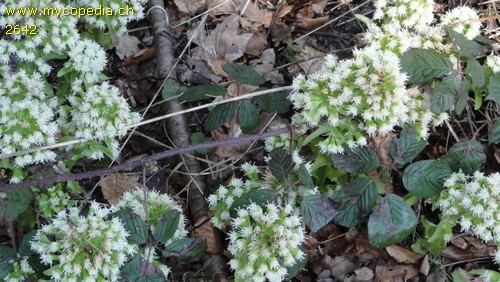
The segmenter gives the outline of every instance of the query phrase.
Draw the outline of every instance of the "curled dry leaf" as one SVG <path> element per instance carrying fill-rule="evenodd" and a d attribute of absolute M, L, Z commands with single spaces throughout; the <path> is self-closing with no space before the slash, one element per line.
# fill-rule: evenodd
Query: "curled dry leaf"
<path fill-rule="evenodd" d="M 137 176 L 131 176 L 124 174 L 120 173 L 116 173 L 107 176 L 102 179 L 99 183 L 102 192 L 104 197 L 109 203 L 113 205 L 117 203 L 122 197 L 125 192 L 130 191 L 138 187 L 142 187 L 143 185 L 137 182 L 139 177 Z"/>
<path fill-rule="evenodd" d="M 263 51 L 260 57 L 256 59 L 251 61 L 250 63 L 256 71 L 263 76 L 264 80 L 270 81 L 274 84 L 282 84 L 284 81 L 283 75 L 277 70 L 271 71 L 274 67 L 275 62 L 276 58 L 275 53 L 273 48 L 270 48 Z"/>
<path fill-rule="evenodd" d="M 386 246 L 386 250 L 392 258 L 394 258 L 397 262 L 401 263 L 410 264 L 414 264 L 418 262 L 418 261 L 422 256 L 412 251 L 402 247 L 396 245 L 392 245 L 387 247 Z"/>
<path fill-rule="evenodd" d="M 218 231 L 214 229 L 212 222 L 207 216 L 201 216 L 195 224 L 197 228 L 192 231 L 193 237 L 200 239 L 206 242 L 207 246 L 206 252 L 213 254 L 219 254 L 223 252 L 222 241 L 221 237 Z"/>

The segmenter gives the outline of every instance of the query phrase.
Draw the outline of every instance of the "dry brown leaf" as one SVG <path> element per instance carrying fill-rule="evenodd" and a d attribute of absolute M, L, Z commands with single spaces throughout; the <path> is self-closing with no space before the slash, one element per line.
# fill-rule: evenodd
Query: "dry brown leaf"
<path fill-rule="evenodd" d="M 109 203 L 113 205 L 119 202 L 125 192 L 130 191 L 138 187 L 142 187 L 142 184 L 137 182 L 139 178 L 138 176 L 131 176 L 124 174 L 120 173 L 116 173 L 107 176 L 102 179 L 99 183 L 102 192 L 104 197 Z"/>
<path fill-rule="evenodd" d="M 360 256 L 364 256 L 366 261 L 367 260 L 374 261 L 382 258 L 387 257 L 387 254 L 381 249 L 375 247 L 369 242 L 367 232 L 362 232 L 364 233 L 359 233 L 359 235 L 355 238 L 355 242 L 357 253 Z"/>
<path fill-rule="evenodd" d="M 265 49 L 259 59 L 254 60 L 249 63 L 255 67 L 253 68 L 263 76 L 264 80 L 269 81 L 274 84 L 284 84 L 284 78 L 282 74 L 277 70 L 273 70 L 276 58 L 275 53 L 273 48 Z"/>
<path fill-rule="evenodd" d="M 423 256 L 412 251 L 402 247 L 396 245 L 392 245 L 387 247 L 386 246 L 386 250 L 392 258 L 394 258 L 397 262 L 401 263 L 410 264 L 414 264 L 418 262 L 418 260 Z"/>
<path fill-rule="evenodd" d="M 222 159 L 232 157 L 239 155 L 243 153 L 251 146 L 251 142 L 246 142 L 244 143 L 239 144 L 235 144 L 228 146 L 221 146 L 216 148 L 214 152 L 216 156 L 220 159 Z M 215 130 L 211 131 L 211 137 L 216 141 L 220 141 L 225 140 L 231 137 L 226 134 L 223 133 L 218 130 Z"/>
<path fill-rule="evenodd" d="M 259 8 L 258 4 L 258 0 L 254 2 L 250 2 L 247 6 L 242 16 L 243 17 L 252 22 L 256 23 L 258 24 L 253 27 L 256 27 L 260 25 L 264 25 L 265 27 L 269 26 L 271 22 L 273 17 L 273 13 L 269 11 L 265 10 Z"/>
<path fill-rule="evenodd" d="M 130 56 L 126 57 L 122 64 L 122 66 L 127 66 L 132 64 L 136 64 L 150 60 L 154 59 L 156 56 L 156 49 L 154 48 L 146 48 L 141 50 L 132 56 Z"/>
<path fill-rule="evenodd" d="M 344 279 L 344 275 L 352 271 L 356 268 L 354 264 L 345 257 L 343 256 L 338 256 L 333 259 L 333 260 L 330 265 L 329 269 L 331 273 L 331 275 L 339 281 L 343 281 Z"/>
<path fill-rule="evenodd" d="M 180 80 L 184 83 L 188 84 L 211 84 L 213 83 L 218 84 L 222 80 L 221 76 L 215 74 L 211 69 L 206 62 L 211 58 L 215 58 L 209 54 L 202 48 L 199 46 L 191 50 L 191 55 L 186 57 L 185 64 L 180 65 L 178 69 L 178 76 Z"/>
<path fill-rule="evenodd" d="M 467 249 L 470 245 L 463 237 L 464 236 L 456 236 L 452 238 L 450 242 L 452 244 L 459 248 L 463 249 Z"/>
<path fill-rule="evenodd" d="M 298 63 L 298 64 L 303 71 L 307 74 L 315 73 L 317 71 L 321 68 L 325 60 L 324 55 L 325 57 L 325 53 L 319 51 L 313 48 L 306 45 L 307 46 L 304 46 L 302 51 L 298 54 L 297 55 L 297 60 L 303 62 Z"/>
<path fill-rule="evenodd" d="M 280 9 L 277 14 L 277 17 L 280 18 L 281 18 L 288 14 L 292 11 L 294 6 L 292 5 L 282 5 Z"/>
<path fill-rule="evenodd" d="M 327 0 L 321 0 L 319 1 L 313 1 L 313 4 L 311 6 L 312 11 L 317 14 L 318 14 L 322 13 L 325 8 L 327 4 Z"/>
<path fill-rule="evenodd" d="M 227 97 L 233 97 L 240 96 L 242 95 L 251 93 L 255 91 L 258 87 L 258 86 L 249 85 L 245 84 L 231 83 L 228 87 L 226 94 Z M 220 96 L 216 98 L 223 99 Z M 214 100 L 217 101 L 217 100 L 218 99 Z"/>
<path fill-rule="evenodd" d="M 486 247 L 479 249 L 471 247 L 465 250 L 462 249 L 455 246 L 448 246 L 442 253 L 441 251 L 441 256 L 457 261 L 469 260 L 477 258 L 494 256 L 497 250 L 497 247 L 491 246 Z"/>
<path fill-rule="evenodd" d="M 122 60 L 129 56 L 131 56 L 139 52 L 140 50 L 141 49 L 137 46 L 142 42 L 136 37 L 128 34 L 129 33 L 124 33 L 124 34 L 118 37 L 113 40 L 113 45 L 116 49 L 116 53 L 119 57 Z"/>
<path fill-rule="evenodd" d="M 209 54 L 218 59 L 224 59 L 231 63 L 242 56 L 246 50 L 248 43 L 252 36 L 252 33 L 240 31 L 240 16 L 233 14 L 228 17 L 213 30 L 208 33 L 204 30 L 197 33 L 197 35 L 193 37 L 193 42 L 195 43 Z M 196 27 L 188 32 L 188 37 L 192 37 L 196 29 Z"/>
<path fill-rule="evenodd" d="M 267 46 L 268 43 L 267 38 L 266 32 L 263 27 L 258 27 L 255 31 L 252 36 L 251 40 L 249 41 L 246 49 L 246 53 L 253 56 L 260 56 Z"/>
<path fill-rule="evenodd" d="M 406 281 L 418 275 L 418 271 L 415 267 L 406 265 L 399 266 L 377 266 L 375 272 L 376 276 L 375 281 L 385 282 L 400 281 Z"/>
<path fill-rule="evenodd" d="M 179 11 L 188 14 L 194 14 L 202 8 L 206 7 L 206 0 L 173 0 L 176 5 Z"/>
<path fill-rule="evenodd" d="M 329 16 L 322 16 L 324 17 L 314 18 L 299 18 L 296 24 L 297 27 L 300 28 L 311 30 L 319 27 L 329 21 Z"/>
<path fill-rule="evenodd" d="M 216 75 L 224 77 L 229 77 L 229 76 L 222 68 L 222 66 L 228 63 L 226 60 L 222 59 L 216 59 L 208 54 L 206 62 L 207 64 L 213 72 Z"/>
<path fill-rule="evenodd" d="M 426 276 L 430 275 L 429 274 L 430 268 L 430 263 L 428 255 L 426 255 L 422 261 L 419 271 L 421 273 Z"/>
<path fill-rule="evenodd" d="M 254 23 L 253 27 L 257 27 L 261 25 L 269 26 L 272 20 L 273 14 L 269 10 L 261 9 L 258 5 L 258 1 L 252 1 L 247 3 L 248 0 L 233 0 L 229 1 L 225 0 L 208 0 L 207 3 L 208 9 L 210 10 L 209 14 L 213 17 L 217 15 L 236 14 L 240 14 L 243 9 L 245 9 L 241 15 L 244 19 Z M 216 8 L 217 5 L 221 5 Z"/>
<path fill-rule="evenodd" d="M 374 274 L 373 270 L 367 267 L 362 267 L 362 268 L 354 270 L 354 275 L 349 276 L 349 277 L 343 280 L 346 282 L 350 282 L 348 281 L 355 282 L 366 282 L 373 281 L 374 275 Z"/>
<path fill-rule="evenodd" d="M 213 254 L 218 254 L 222 253 L 223 249 L 222 244 L 222 240 L 218 231 L 214 229 L 212 221 L 206 216 L 201 216 L 195 224 L 198 227 L 192 231 L 193 237 L 200 239 L 206 242 L 207 247 L 206 252 Z M 200 226 L 198 225 L 203 224 Z"/>

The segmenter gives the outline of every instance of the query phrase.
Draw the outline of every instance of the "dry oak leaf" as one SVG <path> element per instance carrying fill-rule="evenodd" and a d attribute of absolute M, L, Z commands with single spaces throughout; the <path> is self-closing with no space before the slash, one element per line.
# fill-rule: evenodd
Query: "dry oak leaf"
<path fill-rule="evenodd" d="M 137 182 L 139 178 L 138 176 L 131 176 L 124 174 L 120 173 L 116 173 L 107 176 L 102 179 L 99 183 L 102 192 L 105 199 L 112 205 L 113 205 L 119 202 L 125 192 L 130 191 L 138 187 L 142 187 L 142 184 Z"/>
<path fill-rule="evenodd" d="M 206 242 L 207 247 L 206 252 L 213 254 L 219 254 L 223 252 L 222 240 L 218 231 L 214 229 L 212 221 L 206 216 L 201 216 L 194 225 L 198 228 L 195 228 L 192 232 L 193 237 L 200 239 Z"/>
<path fill-rule="evenodd" d="M 396 245 L 392 245 L 387 247 L 386 246 L 386 250 L 392 258 L 394 258 L 397 262 L 401 263 L 410 264 L 414 264 L 418 262 L 418 260 L 423 256 L 414 252 L 402 247 Z"/>

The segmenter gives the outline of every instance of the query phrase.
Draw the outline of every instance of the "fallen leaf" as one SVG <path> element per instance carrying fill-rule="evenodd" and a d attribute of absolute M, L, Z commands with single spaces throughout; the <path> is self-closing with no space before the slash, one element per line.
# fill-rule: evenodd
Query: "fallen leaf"
<path fill-rule="evenodd" d="M 301 69 L 307 74 L 313 73 L 319 70 L 322 66 L 325 60 L 324 55 L 325 57 L 325 53 L 319 51 L 313 48 L 306 45 L 298 55 L 297 53 L 297 60 L 302 62 L 298 63 L 298 64 Z"/>
<path fill-rule="evenodd" d="M 244 142 L 246 143 L 232 144 L 234 145 L 216 147 L 216 148 L 214 152 L 216 156 L 220 159 L 223 159 L 237 156 L 238 155 L 242 154 L 251 146 L 252 142 Z M 211 132 L 211 136 L 213 140 L 218 141 L 227 140 L 225 139 L 232 138 L 227 134 L 223 133 L 219 130 L 214 130 L 212 131 Z"/>
<path fill-rule="evenodd" d="M 193 237 L 198 238 L 206 242 L 207 247 L 206 252 L 212 254 L 219 254 L 223 252 L 222 244 L 222 240 L 220 235 L 218 231 L 214 229 L 212 221 L 206 216 L 203 216 L 198 219 L 196 223 L 195 222 L 196 229 L 194 229 L 192 233 Z"/>
<path fill-rule="evenodd" d="M 418 262 L 418 261 L 422 256 L 412 251 L 402 247 L 396 245 L 392 245 L 387 247 L 386 246 L 386 250 L 392 258 L 394 258 L 397 262 L 401 263 L 410 264 L 414 264 Z"/>
<path fill-rule="evenodd" d="M 131 176 L 124 174 L 120 173 L 116 173 L 107 176 L 102 179 L 99 183 L 102 192 L 104 197 L 109 203 L 113 205 L 119 202 L 125 192 L 130 191 L 139 187 L 143 185 L 137 182 L 139 178 L 138 176 Z"/>
<path fill-rule="evenodd" d="M 299 18 L 296 24 L 296 27 L 305 29 L 310 30 L 317 28 L 329 21 L 329 16 L 322 16 L 324 17 L 314 18 Z"/>
<path fill-rule="evenodd" d="M 132 56 L 130 56 L 126 57 L 122 64 L 122 66 L 127 66 L 132 64 L 136 64 L 150 60 L 154 59 L 156 56 L 156 49 L 154 48 L 146 48 L 141 50 Z"/>
<path fill-rule="evenodd" d="M 255 31 L 252 36 L 251 40 L 249 41 L 245 52 L 248 54 L 256 57 L 262 54 L 262 53 L 266 48 L 268 43 L 267 38 L 266 32 L 263 27 L 258 27 Z M 273 63 L 274 65 L 274 60 Z"/>
<path fill-rule="evenodd" d="M 374 271 L 367 267 L 362 267 L 362 268 L 354 270 L 353 275 L 351 275 L 347 277 L 345 277 L 344 281 L 347 282 L 365 282 L 373 281 L 374 275 Z"/>
<path fill-rule="evenodd" d="M 273 47 L 268 49 L 264 50 L 259 58 L 253 60 L 249 63 L 258 73 L 262 75 L 265 81 L 270 81 L 274 84 L 282 84 L 284 81 L 283 75 L 277 70 L 273 70 L 275 63 L 276 58 L 275 53 Z"/>
<path fill-rule="evenodd" d="M 173 0 L 176 5 L 179 11 L 188 14 L 194 14 L 206 6 L 206 1 L 204 0 L 187 0 L 189 1 L 183 0 Z"/>
<path fill-rule="evenodd" d="M 477 258 L 488 257 L 493 257 L 497 251 L 497 247 L 493 246 L 489 246 L 484 248 L 479 249 L 470 247 L 464 250 L 455 246 L 449 246 L 441 252 L 441 256 L 457 261 L 469 260 Z"/>
<path fill-rule="evenodd" d="M 352 271 L 356 268 L 355 265 L 344 256 L 338 256 L 333 259 L 333 260 L 330 265 L 329 271 L 330 270 L 332 276 L 339 281 L 343 281 L 344 279 L 344 275 Z"/>
<path fill-rule="evenodd" d="M 375 281 L 383 282 L 394 281 L 406 281 L 418 275 L 418 272 L 416 268 L 412 266 L 406 266 L 401 265 L 399 266 L 377 266 L 375 270 Z"/>
<path fill-rule="evenodd" d="M 140 50 L 141 49 L 137 46 L 142 42 L 136 37 L 128 34 L 129 33 L 124 33 L 124 34 L 118 37 L 113 40 L 113 45 L 116 49 L 116 53 L 119 57 L 122 60 L 129 56 L 131 56 L 139 52 Z"/>
<path fill-rule="evenodd" d="M 252 33 L 240 31 L 240 16 L 238 15 L 232 14 L 221 23 L 212 31 L 208 32 L 205 30 L 200 31 L 193 38 L 193 42 L 195 43 L 209 54 L 218 59 L 224 59 L 231 62 L 243 56 L 246 50 L 248 43 L 252 36 Z M 192 37 L 197 27 L 188 32 L 188 37 Z"/>
<path fill-rule="evenodd" d="M 281 18 L 288 14 L 292 11 L 294 6 L 292 5 L 282 5 L 280 9 L 277 14 L 277 17 L 280 18 Z"/>
<path fill-rule="evenodd" d="M 430 266 L 429 257 L 427 254 L 422 261 L 419 271 L 421 273 L 426 276 L 428 276 L 430 270 Z"/>

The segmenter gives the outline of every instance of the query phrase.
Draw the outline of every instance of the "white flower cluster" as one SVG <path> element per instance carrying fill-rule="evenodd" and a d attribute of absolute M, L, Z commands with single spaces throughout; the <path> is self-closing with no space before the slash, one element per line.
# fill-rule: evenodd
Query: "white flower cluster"
<path fill-rule="evenodd" d="M 141 117 L 136 113 L 131 113 L 128 105 L 126 101 L 120 94 L 117 88 L 105 82 L 100 85 L 94 85 L 85 92 L 74 94 L 67 98 L 71 105 L 70 109 L 64 108 L 60 110 L 60 121 L 61 127 L 65 129 L 77 138 L 92 139 L 94 140 L 105 141 L 113 156 L 116 157 L 118 153 L 118 142 L 113 138 L 118 137 L 122 137 L 126 134 L 128 126 L 139 121 Z M 97 159 L 102 158 L 103 154 L 102 150 L 96 148 L 92 158 Z M 71 122 L 65 122 L 68 117 L 68 111 Z"/>
<path fill-rule="evenodd" d="M 492 52 L 486 59 L 486 66 L 491 69 L 492 72 L 496 74 L 499 73 L 500 73 L 500 56 L 498 55 L 494 55 Z"/>
<path fill-rule="evenodd" d="M 281 282 L 287 274 L 287 267 L 292 266 L 302 260 L 305 255 L 300 247 L 304 239 L 304 231 L 299 217 L 292 214 L 292 206 L 288 206 L 281 208 L 273 204 L 267 204 L 264 209 L 258 205 L 254 204 L 250 204 L 244 209 L 238 210 L 237 217 L 232 220 L 231 224 L 233 228 L 229 234 L 229 244 L 228 249 L 234 257 L 229 263 L 231 268 L 235 271 L 235 281 L 260 281 Z"/>
<path fill-rule="evenodd" d="M 23 15 L 16 13 L 7 17 L 0 17 L 0 27 L 4 29 L 7 24 L 19 24 L 21 27 L 28 26 L 28 34 L 22 33 L 19 35 L 13 34 L 12 37 L 16 41 L 4 40 L 0 40 L 0 62 L 7 64 L 11 55 L 16 55 L 20 61 L 29 64 L 34 64 L 42 74 L 48 74 L 51 69 L 46 58 L 64 58 L 68 50 L 76 46 L 80 38 L 77 27 L 77 17 L 67 16 L 66 17 L 46 14 L 34 16 Z M 4 12 L 8 8 L 21 8 L 30 9 L 36 6 L 34 1 L 28 0 L 22 1 L 3 1 L 0 5 L 0 11 Z M 51 1 L 50 8 L 59 9 L 70 7 L 62 4 L 58 1 Z"/>
<path fill-rule="evenodd" d="M 29 74 L 22 70 L 16 73 L 8 75 L 0 84 L 0 154 L 9 154 L 38 146 L 54 144 L 56 135 L 58 128 L 54 118 L 54 109 L 57 105 L 56 99 L 45 94 L 45 87 L 42 76 L 39 73 Z M 22 155 L 15 158 L 15 164 L 21 168 L 34 163 L 41 163 L 54 159 L 55 155 L 52 151 L 46 150 L 35 153 Z"/>
<path fill-rule="evenodd" d="M 367 141 L 365 135 L 373 136 L 376 132 L 382 134 L 392 131 L 394 127 L 411 122 L 421 123 L 419 135 L 426 138 L 428 123 L 433 117 L 428 108 L 411 108 L 419 103 L 413 102 L 411 94 L 415 95 L 415 92 L 410 93 L 405 86 L 406 75 L 399 70 L 399 59 L 397 55 L 389 51 L 385 51 L 372 47 L 359 50 L 354 50 L 354 59 L 339 61 L 336 57 L 328 55 L 324 68 L 307 78 L 300 76 L 294 80 L 294 89 L 289 97 L 297 109 L 303 109 L 300 113 L 311 126 L 319 126 L 326 123 L 330 130 L 325 133 L 326 138 L 318 144 L 323 152 L 334 153 L 343 152 L 343 146 L 347 144 L 350 148 L 366 145 Z M 422 118 L 426 115 L 430 118 Z"/>
<path fill-rule="evenodd" d="M 128 235 L 121 221 L 117 218 L 107 219 L 110 214 L 110 209 L 102 208 L 95 202 L 90 207 L 87 216 L 81 216 L 77 208 L 70 208 L 67 213 L 63 211 L 57 214 L 51 223 L 42 227 L 37 233 L 32 242 L 32 249 L 40 255 L 42 263 L 52 267 L 46 271 L 53 281 L 118 281 L 120 268 L 130 256 L 136 252 L 134 246 L 129 244 L 126 239 Z"/>
<path fill-rule="evenodd" d="M 62 184 L 58 184 L 55 186 L 51 187 L 44 192 L 40 194 L 37 200 L 40 209 L 42 213 L 45 217 L 50 218 L 54 215 L 59 213 L 59 212 L 63 211 L 69 207 L 74 206 L 77 202 L 76 200 L 72 200 L 69 194 L 64 191 Z"/>
<path fill-rule="evenodd" d="M 240 197 L 245 193 L 255 188 L 260 188 L 261 185 L 258 180 L 258 176 L 254 177 L 251 175 L 247 175 L 250 179 L 244 181 L 238 178 L 232 178 L 230 182 L 227 186 L 222 185 L 218 188 L 216 192 L 212 194 L 208 197 L 208 202 L 210 209 L 214 211 L 214 214 L 212 218 L 212 222 L 215 227 L 222 229 L 229 222 L 231 218 L 230 214 L 230 210 L 234 201 Z M 250 164 L 246 164 L 244 165 L 250 168 L 256 167 Z"/>
<path fill-rule="evenodd" d="M 461 6 L 453 9 L 444 14 L 441 18 L 441 24 L 451 27 L 455 31 L 464 35 L 468 39 L 473 40 L 476 36 L 480 35 L 481 27 L 481 22 L 478 20 L 479 16 L 476 10 L 467 6 Z"/>
<path fill-rule="evenodd" d="M 126 30 L 126 26 L 128 22 L 139 19 L 144 17 L 144 6 L 149 0 L 72 0 L 61 0 L 66 4 L 86 8 L 92 8 L 103 7 L 105 10 L 105 15 L 98 15 L 86 16 L 82 18 L 86 22 L 87 29 L 94 28 L 101 30 L 108 30 L 114 37 L 123 34 Z M 112 9 L 112 15 L 108 15 L 110 11 L 108 9 Z"/>
<path fill-rule="evenodd" d="M 231 218 L 230 211 L 234 202 L 244 194 L 253 190 L 264 189 L 268 189 L 274 191 L 278 197 L 277 198 L 278 203 L 284 205 L 290 205 L 294 207 L 298 202 L 298 199 L 305 196 L 318 193 L 317 187 L 311 188 L 302 183 L 299 178 L 299 167 L 303 164 L 307 171 L 310 172 L 312 164 L 305 161 L 298 153 L 298 151 L 294 151 L 292 155 L 292 159 L 294 163 L 294 167 L 288 176 L 290 183 L 283 179 L 276 178 L 269 170 L 265 171 L 264 180 L 260 179 L 258 166 L 248 163 L 241 164 L 241 169 L 248 179 L 244 180 L 237 178 L 232 178 L 227 186 L 221 185 L 216 192 L 212 194 L 208 197 L 209 208 L 215 212 L 212 218 L 213 225 L 220 229 L 224 228 L 230 222 Z M 270 162 L 270 158 L 265 158 L 266 162 Z"/>
<path fill-rule="evenodd" d="M 85 39 L 78 42 L 80 43 L 68 52 L 69 60 L 65 64 L 65 68 L 72 69 L 79 73 L 80 77 L 73 82 L 73 85 L 79 85 L 82 81 L 89 84 L 94 83 L 98 81 L 98 74 L 103 71 L 107 63 L 106 54 L 103 48 L 98 44 L 91 40 Z M 73 87 L 73 91 L 78 88 Z"/>
<path fill-rule="evenodd" d="M 373 18 L 376 20 L 383 20 L 383 23 L 394 23 L 399 26 L 412 29 L 419 31 L 426 29 L 433 21 L 433 8 L 434 2 L 431 0 L 376 0 L 374 3 L 376 10 Z"/>
<path fill-rule="evenodd" d="M 35 278 L 35 272 L 28 262 L 28 258 L 23 258 L 18 262 L 14 262 L 13 265 L 13 271 L 8 274 L 4 279 L 5 282 L 18 282 L 31 281 Z"/>
<path fill-rule="evenodd" d="M 118 203 L 112 207 L 113 211 L 116 212 L 122 210 L 133 212 L 141 217 L 145 221 L 147 221 L 148 217 L 152 232 L 157 225 L 159 220 L 168 212 L 174 210 L 180 213 L 180 220 L 175 232 L 171 239 L 164 244 L 167 245 L 176 240 L 181 239 L 187 236 L 187 231 L 185 227 L 186 221 L 185 217 L 182 212 L 182 207 L 177 204 L 168 194 L 159 194 L 157 191 L 151 190 L 146 193 L 148 211 L 147 215 L 144 206 L 145 197 L 144 195 L 144 191 L 140 189 L 133 189 L 135 190 L 126 192 Z"/>
<path fill-rule="evenodd" d="M 292 152 L 292 159 L 294 166 L 288 177 L 290 181 L 291 187 L 287 184 L 287 180 L 277 178 L 268 170 L 266 170 L 262 184 L 261 189 L 269 189 L 275 192 L 278 197 L 278 203 L 285 205 L 291 205 L 292 207 L 299 206 L 302 198 L 309 195 L 318 194 L 318 188 L 316 187 L 311 188 L 301 181 L 299 175 L 299 169 L 301 165 L 304 165 L 306 171 L 310 174 L 312 171 L 312 165 L 310 162 L 306 162 L 299 154 L 298 149 Z M 265 157 L 265 160 L 268 164 L 271 159 L 269 157 Z"/>
<path fill-rule="evenodd" d="M 485 241 L 493 240 L 500 248 L 500 173 L 496 173 L 486 176 L 481 172 L 477 171 L 471 176 L 467 176 L 461 172 L 452 174 L 444 183 L 445 188 L 439 196 L 435 197 L 432 201 L 442 212 L 442 217 L 452 222 L 458 222 L 461 226 L 463 231 L 471 232 Z M 495 261 L 500 265 L 500 249 L 496 254 Z"/>

